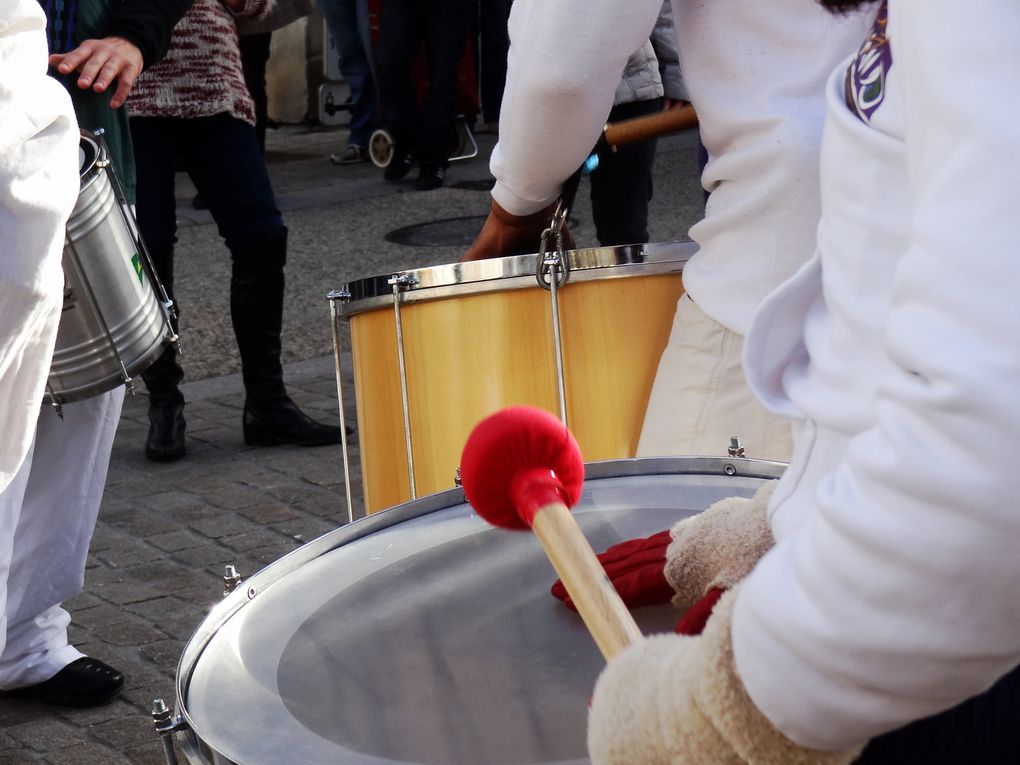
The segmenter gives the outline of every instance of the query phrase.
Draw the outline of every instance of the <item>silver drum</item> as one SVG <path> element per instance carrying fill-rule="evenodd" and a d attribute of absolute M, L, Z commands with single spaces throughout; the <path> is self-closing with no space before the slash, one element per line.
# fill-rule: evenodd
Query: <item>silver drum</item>
<path fill-rule="evenodd" d="M 67 224 L 62 266 L 65 279 L 63 306 L 47 388 L 47 398 L 57 404 L 85 399 L 126 383 L 157 359 L 166 343 L 176 341 L 170 322 L 170 304 L 148 261 L 129 207 L 108 158 L 103 138 L 83 130 L 79 138 L 80 194 Z"/>
<path fill-rule="evenodd" d="M 178 667 L 176 719 L 168 721 L 189 762 L 220 765 L 348 764 L 517 765 L 524 763 L 586 764 L 585 727 L 588 699 L 604 661 L 579 618 L 548 594 L 556 576 L 533 534 L 493 528 L 472 512 L 460 490 L 450 490 L 391 508 L 335 530 L 284 557 L 247 580 L 215 607 L 188 643 Z M 764 481 L 780 476 L 783 464 L 737 458 L 656 458 L 590 463 L 575 516 L 594 548 L 657 532 L 727 496 L 750 496 Z M 670 632 L 679 616 L 671 607 L 640 608 L 635 615 L 644 632 Z"/>

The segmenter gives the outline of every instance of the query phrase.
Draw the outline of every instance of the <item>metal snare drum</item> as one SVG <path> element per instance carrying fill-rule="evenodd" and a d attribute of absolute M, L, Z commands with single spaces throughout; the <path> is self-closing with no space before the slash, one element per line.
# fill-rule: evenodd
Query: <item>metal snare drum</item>
<path fill-rule="evenodd" d="M 170 303 L 149 262 L 130 209 L 110 161 L 101 133 L 94 134 L 81 130 L 79 147 L 80 193 L 67 225 L 62 265 L 65 279 L 63 307 L 47 387 L 47 398 L 56 405 L 88 398 L 125 384 L 158 358 L 166 343 L 177 341 L 170 321 Z"/>
<path fill-rule="evenodd" d="M 568 423 L 588 461 L 634 457 L 657 365 L 668 339 L 678 299 L 683 291 L 681 269 L 697 248 L 691 241 L 574 250 L 563 253 L 570 278 L 556 289 L 543 289 L 536 280 L 537 254 L 438 266 L 354 281 L 329 296 L 333 299 L 335 349 L 341 317 L 350 325 L 365 505 L 368 513 L 453 486 L 462 447 L 475 423 L 506 405 L 527 404 L 547 409 Z"/>
<path fill-rule="evenodd" d="M 533 534 L 494 528 L 476 516 L 455 488 L 365 518 L 320 537 L 247 579 L 211 611 L 185 648 L 177 670 L 177 710 L 167 710 L 159 726 L 168 750 L 176 738 L 189 762 L 210 765 L 411 765 L 519 765 L 523 763 L 584 764 L 587 703 L 604 661 L 579 617 L 548 594 L 556 575 Z M 575 517 L 595 549 L 659 531 L 727 496 L 750 496 L 766 480 L 778 477 L 785 465 L 739 458 L 659 458 L 590 463 Z M 639 609 L 634 613 L 644 633 L 671 631 L 679 614 L 670 606 Z"/>

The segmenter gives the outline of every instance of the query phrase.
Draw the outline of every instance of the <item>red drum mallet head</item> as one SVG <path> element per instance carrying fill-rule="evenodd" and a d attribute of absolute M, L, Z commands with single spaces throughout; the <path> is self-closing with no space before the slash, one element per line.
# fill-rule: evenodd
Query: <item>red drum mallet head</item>
<path fill-rule="evenodd" d="M 514 406 L 502 410 L 484 419 L 474 428 L 465 445 L 460 463 L 462 485 L 469 502 L 479 515 L 494 525 L 514 529 L 529 529 L 538 509 L 555 501 L 571 508 L 580 498 L 584 476 L 583 462 L 579 446 L 565 424 L 548 412 L 532 406 Z"/>

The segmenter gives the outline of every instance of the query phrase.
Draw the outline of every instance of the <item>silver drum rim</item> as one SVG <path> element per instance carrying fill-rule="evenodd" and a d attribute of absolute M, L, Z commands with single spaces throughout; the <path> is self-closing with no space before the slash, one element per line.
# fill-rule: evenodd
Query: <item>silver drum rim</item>
<path fill-rule="evenodd" d="M 347 283 L 338 293 L 341 300 L 340 314 L 348 318 L 362 312 L 384 307 L 391 307 L 393 302 L 393 279 L 400 279 L 400 300 L 404 303 L 432 300 L 458 295 L 536 287 L 537 254 L 524 255 L 448 264 L 365 278 Z M 564 253 L 572 281 L 580 281 L 674 273 L 681 273 L 684 265 L 697 250 L 697 245 L 688 239 L 664 242 L 571 250 Z"/>
<path fill-rule="evenodd" d="M 237 615 L 260 593 L 312 561 L 337 548 L 407 521 L 466 503 L 462 490 L 454 489 L 417 499 L 371 515 L 327 533 L 285 556 L 248 578 L 233 592 L 213 607 L 185 646 L 176 673 L 176 710 L 181 719 L 186 752 L 199 762 L 223 765 L 237 763 L 210 743 L 217 734 L 206 730 L 191 716 L 187 701 L 190 680 L 206 648 L 224 626 Z M 585 466 L 585 482 L 614 478 L 698 475 L 719 479 L 775 479 L 782 475 L 786 463 L 740 458 L 706 457 L 678 457 L 674 458 L 641 458 L 590 463 Z"/>

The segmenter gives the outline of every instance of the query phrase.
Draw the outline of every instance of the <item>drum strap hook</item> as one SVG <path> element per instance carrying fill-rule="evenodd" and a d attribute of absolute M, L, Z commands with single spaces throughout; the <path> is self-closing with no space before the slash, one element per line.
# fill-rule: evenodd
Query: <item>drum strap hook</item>
<path fill-rule="evenodd" d="M 581 179 L 585 172 L 587 165 L 582 165 L 564 183 L 557 206 L 553 214 L 549 227 L 544 230 L 541 236 L 537 264 L 536 279 L 541 288 L 551 290 L 551 274 L 555 274 L 556 287 L 563 287 L 569 279 L 569 263 L 564 256 L 563 237 L 563 229 L 573 205 Z"/>

